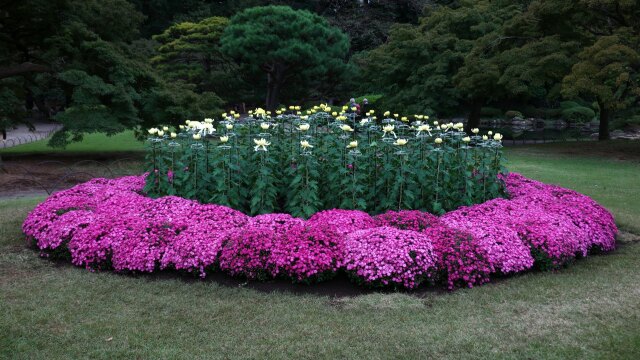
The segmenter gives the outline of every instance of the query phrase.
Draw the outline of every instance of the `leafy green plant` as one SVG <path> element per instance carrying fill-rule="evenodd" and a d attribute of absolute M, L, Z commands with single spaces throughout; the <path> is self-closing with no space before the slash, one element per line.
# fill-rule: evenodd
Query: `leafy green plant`
<path fill-rule="evenodd" d="M 277 110 L 274 114 L 259 108 L 244 117 L 232 112 L 216 120 L 188 121 L 178 129 L 150 129 L 146 157 L 148 175 L 145 190 L 150 196 L 176 195 L 206 203 L 215 203 L 228 206 L 250 214 L 285 212 L 305 218 L 321 210 L 337 208 L 364 210 L 373 214 L 388 210 L 415 209 L 439 213 L 506 195 L 500 175 L 505 173 L 501 148 L 501 135 L 489 133 L 482 135 L 474 128 L 471 135 L 463 132 L 463 124 L 438 124 L 424 115 L 414 115 L 413 119 L 388 112 L 380 120 L 373 114 L 361 119 L 345 107 L 334 109 L 324 104 L 307 110 L 294 106 Z"/>

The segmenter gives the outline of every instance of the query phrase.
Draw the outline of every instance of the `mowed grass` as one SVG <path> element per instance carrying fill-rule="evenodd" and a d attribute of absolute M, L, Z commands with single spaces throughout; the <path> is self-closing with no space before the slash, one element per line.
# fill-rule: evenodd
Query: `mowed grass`
<path fill-rule="evenodd" d="M 86 134 L 81 142 L 75 142 L 70 144 L 65 148 L 52 148 L 47 145 L 48 139 L 38 141 L 4 149 L 0 149 L 0 155 L 28 155 L 51 154 L 79 155 L 124 152 L 134 152 L 144 150 L 144 143 L 135 138 L 133 131 L 127 131 L 110 136 L 100 133 Z"/>
<path fill-rule="evenodd" d="M 37 358 L 56 359 L 79 358 L 333 358 L 410 358 L 637 359 L 640 351 L 640 237 L 626 232 L 621 236 L 619 248 L 613 253 L 585 258 L 558 272 L 531 272 L 497 281 L 474 289 L 461 289 L 455 292 L 375 293 L 340 298 L 311 294 L 299 295 L 284 291 L 265 293 L 251 288 L 225 285 L 212 281 L 186 281 L 181 278 L 136 277 L 88 271 L 39 259 L 36 252 L 25 247 L 20 227 L 25 215 L 44 198 L 0 201 L 0 358 Z M 557 145 L 507 149 L 511 169 L 541 180 L 573 188 L 594 197 L 613 210 L 618 220 L 627 230 L 636 232 L 640 213 L 632 202 L 637 196 L 638 163 L 634 159 L 612 160 L 591 148 L 577 154 L 567 154 Z"/>

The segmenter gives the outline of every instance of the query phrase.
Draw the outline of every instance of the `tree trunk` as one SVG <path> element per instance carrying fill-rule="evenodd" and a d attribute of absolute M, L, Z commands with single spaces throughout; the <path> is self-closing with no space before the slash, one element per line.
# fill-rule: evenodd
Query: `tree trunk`
<path fill-rule="evenodd" d="M 52 72 L 51 68 L 45 65 L 36 64 L 29 62 L 25 62 L 17 65 L 13 65 L 6 67 L 0 67 L 0 79 L 6 78 L 27 73 L 40 72 Z"/>
<path fill-rule="evenodd" d="M 36 96 L 34 100 L 37 107 L 43 119 L 48 120 L 50 119 L 50 109 L 47 105 L 43 96 L 39 95 L 40 96 Z"/>
<path fill-rule="evenodd" d="M 467 122 L 466 127 L 466 131 L 470 133 L 470 130 L 474 128 L 478 128 L 480 124 L 481 110 L 482 106 L 484 103 L 483 99 L 474 99 L 470 106 L 470 111 Z"/>
<path fill-rule="evenodd" d="M 598 140 L 609 140 L 609 122 L 611 115 L 611 110 L 606 108 L 606 107 L 599 103 L 600 109 L 600 114 L 599 133 Z"/>
<path fill-rule="evenodd" d="M 277 95 L 279 88 L 275 80 L 273 78 L 275 77 L 269 72 L 267 76 L 268 78 L 267 88 L 266 103 L 266 109 L 270 111 L 274 110 L 277 103 Z"/>
<path fill-rule="evenodd" d="M 34 99 L 33 94 L 30 90 L 26 89 L 25 104 L 26 109 L 29 113 L 30 112 L 33 110 L 34 103 Z"/>
<path fill-rule="evenodd" d="M 279 92 L 284 81 L 284 77 L 286 68 L 282 65 L 277 64 L 272 67 L 272 71 L 267 73 L 267 87 L 266 108 L 270 111 L 274 111 L 276 107 L 279 103 Z"/>

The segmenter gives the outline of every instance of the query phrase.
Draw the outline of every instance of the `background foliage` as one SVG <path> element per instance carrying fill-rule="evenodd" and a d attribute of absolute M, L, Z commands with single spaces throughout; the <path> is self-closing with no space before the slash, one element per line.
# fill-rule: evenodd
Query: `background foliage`
<path fill-rule="evenodd" d="M 300 55 L 269 105 L 326 102 L 337 104 L 365 94 L 380 94 L 376 109 L 404 109 L 409 113 L 426 113 L 443 117 L 467 117 L 469 128 L 475 127 L 482 116 L 502 117 L 510 110 L 529 116 L 578 122 L 600 121 L 600 136 L 607 139 L 610 126 L 618 128 L 640 123 L 638 114 L 640 50 L 640 4 L 634 0 L 546 0 L 451 1 L 425 0 L 242 0 L 236 1 L 178 0 L 34 0 L 16 1 L 2 0 L 0 6 L 0 129 L 36 119 L 55 119 L 65 126 L 52 142 L 60 146 L 92 132 L 114 133 L 159 124 L 178 124 L 185 119 L 212 116 L 226 108 L 240 110 L 265 105 L 269 88 L 264 70 L 269 64 L 291 62 L 293 53 Z M 247 37 L 241 29 L 256 26 L 265 21 L 272 35 Z M 295 30 L 286 19 L 292 16 L 304 19 Z"/>

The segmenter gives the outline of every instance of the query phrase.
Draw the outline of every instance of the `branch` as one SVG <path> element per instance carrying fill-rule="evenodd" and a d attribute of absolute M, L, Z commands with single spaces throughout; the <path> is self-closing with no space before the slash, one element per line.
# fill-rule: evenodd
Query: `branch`
<path fill-rule="evenodd" d="M 2 79 L 27 73 L 34 73 L 52 72 L 51 68 L 45 65 L 36 64 L 29 62 L 25 62 L 20 64 L 6 67 L 0 67 L 0 79 Z"/>
<path fill-rule="evenodd" d="M 272 73 L 274 70 L 274 65 L 271 63 L 264 63 L 260 65 L 260 68 L 264 71 L 268 73 Z"/>

